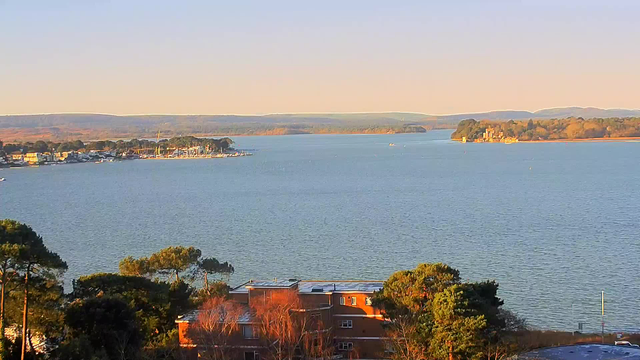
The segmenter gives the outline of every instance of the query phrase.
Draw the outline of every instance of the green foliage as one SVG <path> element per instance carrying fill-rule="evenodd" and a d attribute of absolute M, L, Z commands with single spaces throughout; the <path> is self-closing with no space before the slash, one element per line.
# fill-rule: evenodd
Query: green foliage
<path fill-rule="evenodd" d="M 208 273 L 231 274 L 234 272 L 233 266 L 227 262 L 221 263 L 215 258 L 205 258 L 199 261 L 198 267 L 202 271 Z"/>
<path fill-rule="evenodd" d="M 0 251 L 3 261 L 0 265 L 2 272 L 2 286 L 3 300 L 10 299 L 10 306 L 3 304 L 0 316 L 2 320 L 0 324 L 0 341 L 4 336 L 5 319 L 18 318 L 20 299 L 19 293 L 11 293 L 11 289 L 7 286 L 10 278 L 20 276 L 25 281 L 14 285 L 21 285 L 24 293 L 22 312 L 24 316 L 22 323 L 23 337 L 36 331 L 52 336 L 61 333 L 60 324 L 60 310 L 62 306 L 62 287 L 60 283 L 60 277 L 67 268 L 67 264 L 55 253 L 51 251 L 45 246 L 42 238 L 28 226 L 11 220 L 2 220 L 0 224 Z M 21 354 L 26 348 L 25 339 L 21 345 Z M 0 349 L 0 355 L 4 355 L 5 349 Z"/>
<path fill-rule="evenodd" d="M 495 134 L 502 132 L 504 137 L 514 137 L 520 140 L 548 140 L 571 139 L 607 138 L 636 137 L 640 136 L 640 118 L 604 118 L 586 119 L 574 118 L 544 120 L 510 121 L 503 122 L 497 121 L 478 121 L 471 119 L 461 121 L 456 130 L 451 136 L 452 139 L 460 139 L 465 136 L 469 141 L 481 139 L 483 134 L 488 128 L 493 129 Z"/>
<path fill-rule="evenodd" d="M 81 335 L 78 337 L 71 337 L 62 342 L 59 347 L 52 352 L 51 358 L 55 360 L 108 360 L 109 358 L 104 349 L 95 350 L 92 345 L 88 335 Z"/>
<path fill-rule="evenodd" d="M 138 259 L 129 256 L 121 260 L 119 264 L 119 268 L 120 272 L 124 275 L 139 276 L 146 276 L 154 274 L 149 265 L 149 260 L 145 257 Z"/>
<path fill-rule="evenodd" d="M 100 273 L 87 276 L 83 276 L 73 282 L 73 291 L 70 295 L 70 299 L 87 299 L 104 296 L 121 299 L 134 311 L 142 333 L 148 341 L 174 327 L 174 321 L 178 314 L 171 311 L 170 294 L 170 287 L 168 283 L 152 281 L 144 277 L 105 273 Z"/>
<path fill-rule="evenodd" d="M 148 258 L 144 257 L 137 259 L 129 256 L 125 258 L 120 262 L 119 267 L 121 273 L 126 275 L 145 276 L 150 276 L 157 274 L 167 278 L 175 277 L 174 281 L 179 281 L 181 273 L 188 279 L 194 278 L 198 270 L 199 259 L 201 255 L 201 251 L 193 247 L 176 246 L 163 249 L 153 254 Z"/>
<path fill-rule="evenodd" d="M 17 245 L 18 254 L 15 261 L 19 270 L 28 270 L 33 271 L 40 270 L 44 271 L 49 270 L 61 270 L 63 271 L 67 269 L 67 264 L 55 253 L 47 249 L 41 237 L 27 225 L 18 223 L 11 220 L 3 220 L 4 234 L 13 247 Z"/>
<path fill-rule="evenodd" d="M 63 333 L 63 327 L 65 296 L 62 281 L 56 276 L 43 272 L 43 273 L 31 276 L 29 280 L 29 328 L 32 333 L 38 333 L 50 339 L 59 338 Z M 24 288 L 24 282 L 18 282 L 16 290 L 11 293 L 6 307 L 7 315 L 7 319 L 12 323 L 21 323 L 22 319 Z"/>
<path fill-rule="evenodd" d="M 433 319 L 434 323 L 430 345 L 431 353 L 438 359 L 447 359 L 450 351 L 458 359 L 478 359 L 483 357 L 482 349 L 483 341 L 482 333 L 487 326 L 487 322 L 482 312 L 477 310 L 469 297 L 476 297 L 472 290 L 474 285 L 462 284 L 456 284 L 435 295 L 433 307 Z"/>
<path fill-rule="evenodd" d="M 202 288 L 198 290 L 197 294 L 196 303 L 199 305 L 204 303 L 208 300 L 212 298 L 228 298 L 231 288 L 226 282 L 222 281 L 215 281 L 217 282 L 210 283 Z"/>
<path fill-rule="evenodd" d="M 198 268 L 198 272 L 202 274 L 204 281 L 203 290 L 210 295 L 212 291 L 210 290 L 209 275 L 212 274 L 217 274 L 221 275 L 227 282 L 231 274 L 233 274 L 234 270 L 233 266 L 227 262 L 221 263 L 215 258 L 204 258 L 198 262 L 197 266 Z M 217 289 L 212 292 L 217 292 L 219 291 Z"/>
<path fill-rule="evenodd" d="M 80 140 L 73 140 L 75 141 L 64 142 L 60 144 L 55 144 L 54 147 L 58 152 L 77 151 L 85 148 L 85 144 Z M 30 147 L 29 150 L 33 150 Z"/>
<path fill-rule="evenodd" d="M 441 263 L 434 264 L 421 264 L 413 270 L 400 271 L 393 274 L 384 284 L 382 291 L 375 294 L 373 301 L 375 305 L 384 309 L 385 313 L 391 316 L 399 316 L 413 313 L 428 312 L 430 302 L 433 298 L 435 293 L 439 292 L 459 282 L 459 271 Z"/>
<path fill-rule="evenodd" d="M 66 263 L 56 254 L 48 250 L 40 237 L 29 226 L 10 220 L 1 220 L 0 228 L 0 275 L 7 302 L 3 319 L 12 325 L 21 323 L 26 286 L 29 291 L 27 334 L 29 339 L 34 332 L 60 345 L 46 356 L 52 359 L 90 359 L 94 360 L 148 358 L 176 359 L 179 353 L 175 320 L 178 315 L 194 310 L 197 301 L 195 289 L 181 278 L 190 279 L 201 271 L 228 274 L 233 273 L 233 267 L 227 263 L 221 263 L 212 257 L 200 261 L 201 251 L 192 247 L 172 247 L 162 250 L 148 258 L 136 259 L 129 257 L 123 260 L 120 265 L 121 271 L 135 275 L 101 273 L 81 277 L 73 281 L 73 291 L 65 298 L 59 275 L 66 269 Z M 13 343 L 0 339 L 7 347 L 0 358 L 7 359 L 21 356 L 22 344 L 20 339 Z M 215 282 L 207 288 L 210 293 L 221 294 L 228 293 L 228 286 L 222 282 Z M 151 278 L 154 273 L 171 278 L 175 273 L 176 277 L 171 283 Z M 27 354 L 29 358 L 40 358 L 40 355 Z"/>
<path fill-rule="evenodd" d="M 2 360 L 22 360 L 21 346 L 22 340 L 22 336 L 17 336 L 13 342 L 5 339 L 3 346 L 6 350 L 3 355 Z M 31 359 L 35 360 L 46 359 L 46 354 L 39 354 L 33 351 L 27 351 L 25 355 L 25 359 Z"/>
<path fill-rule="evenodd" d="M 147 257 L 137 259 L 130 257 L 123 259 L 119 265 L 121 274 L 96 274 L 78 279 L 74 284 L 74 297 L 81 298 L 104 295 L 123 299 L 136 311 L 138 322 L 145 337 L 148 355 L 157 352 L 174 351 L 173 345 L 164 343 L 175 326 L 174 321 L 178 315 L 188 312 L 207 299 L 215 295 L 227 295 L 230 287 L 224 282 L 218 280 L 209 285 L 206 274 L 220 274 L 228 277 L 234 270 L 233 266 L 227 262 L 220 263 L 216 258 L 201 258 L 201 251 L 193 247 L 176 246 L 163 249 Z M 198 291 L 184 280 L 194 280 L 198 275 L 204 275 L 204 287 Z M 159 276 L 152 280 L 153 275 Z"/>
<path fill-rule="evenodd" d="M 158 337 L 157 337 L 155 341 L 144 348 L 140 358 L 142 360 L 172 360 L 185 359 L 182 349 L 179 343 L 179 331 L 177 327 L 174 328 Z"/>
<path fill-rule="evenodd" d="M 39 140 L 35 142 L 32 148 L 34 151 L 39 152 L 47 152 L 49 149 L 49 147 L 47 143 L 41 140 Z"/>
<path fill-rule="evenodd" d="M 134 315 L 136 326 L 139 331 L 140 342 L 145 345 L 145 352 L 169 352 L 174 351 L 174 340 L 172 335 L 175 331 L 175 320 L 177 316 L 194 309 L 195 305 L 193 297 L 194 291 L 192 287 L 180 280 L 171 284 L 138 276 L 104 273 L 100 273 L 81 277 L 73 282 L 73 291 L 69 296 L 74 303 L 105 298 L 115 299 L 125 303 Z M 66 342 L 76 338 L 78 334 L 67 336 Z M 88 320 L 80 318 L 75 327 L 84 327 L 79 322 Z"/>
<path fill-rule="evenodd" d="M 47 142 L 39 140 L 34 143 L 29 142 L 6 144 L 0 147 L 6 154 L 16 151 L 21 151 L 22 153 L 33 152 L 59 152 L 78 151 L 83 149 L 100 151 L 115 150 L 120 152 L 132 150 L 151 149 L 158 147 L 164 150 L 174 148 L 181 148 L 195 146 L 202 146 L 208 148 L 214 152 L 223 152 L 231 148 L 234 143 L 232 139 L 226 137 L 218 139 L 208 138 L 199 138 L 192 136 L 182 136 L 161 140 L 157 142 L 153 140 L 146 140 L 132 139 L 129 141 L 120 140 L 116 142 L 108 140 L 102 140 L 85 143 L 80 140 L 76 140 L 63 142 Z"/>
<path fill-rule="evenodd" d="M 200 275 L 204 277 L 204 287 L 208 288 L 208 275 L 213 274 L 219 275 L 227 279 L 234 271 L 233 266 L 227 262 L 220 263 L 216 258 L 208 258 L 200 259 L 201 255 L 201 251 L 193 247 L 176 246 L 163 249 L 153 254 L 149 258 L 145 257 L 137 259 L 130 256 L 123 259 L 119 265 L 120 272 L 125 275 L 142 276 L 150 277 L 154 275 L 158 275 L 166 279 L 172 278 L 176 281 L 180 281 L 182 277 L 186 280 L 193 280 Z"/>
<path fill-rule="evenodd" d="M 390 321 L 387 326 L 388 335 L 394 339 L 393 345 L 397 349 L 394 358 L 401 359 L 447 359 L 450 351 L 455 358 L 474 359 L 484 355 L 484 346 L 498 341 L 502 330 L 506 327 L 500 312 L 502 301 L 497 296 L 498 284 L 492 281 L 476 283 L 461 283 L 458 270 L 437 262 L 436 264 L 420 264 L 415 269 L 396 272 L 385 282 L 381 291 L 375 293 L 373 299 L 374 306 L 378 307 Z"/>
<path fill-rule="evenodd" d="M 170 286 L 169 293 L 170 313 L 174 316 L 173 319 L 177 318 L 177 315 L 185 313 L 194 308 L 194 304 L 192 300 L 192 295 L 194 295 L 195 289 L 188 284 L 181 280 L 172 282 Z"/>
<path fill-rule="evenodd" d="M 87 352 L 96 353 L 104 352 L 108 359 L 116 359 L 135 358 L 141 349 L 143 337 L 136 320 L 135 312 L 122 300 L 109 297 L 101 297 L 75 301 L 66 310 L 65 323 L 69 330 L 69 343 L 75 339 L 76 343 L 72 343 L 71 350 L 77 349 L 86 354 Z M 86 346 L 87 340 L 91 350 Z"/>
<path fill-rule="evenodd" d="M 17 269 L 19 261 L 19 255 L 24 252 L 24 245 L 21 245 L 21 238 L 25 234 L 29 232 L 29 227 L 16 221 L 6 219 L 8 220 L 0 220 L 0 284 L 6 296 L 10 290 L 7 287 L 12 280 L 14 280 L 17 275 Z"/>
<path fill-rule="evenodd" d="M 180 281 L 180 274 L 187 272 L 186 277 L 191 279 L 197 269 L 198 261 L 201 255 L 201 251 L 193 247 L 172 246 L 161 250 L 151 255 L 148 261 L 150 269 L 157 274 L 169 277 L 175 274 L 175 281 Z"/>

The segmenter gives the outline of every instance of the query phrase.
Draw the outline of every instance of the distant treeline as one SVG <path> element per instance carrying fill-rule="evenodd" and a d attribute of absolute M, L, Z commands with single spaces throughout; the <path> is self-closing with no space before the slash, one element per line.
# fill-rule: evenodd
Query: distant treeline
<path fill-rule="evenodd" d="M 402 133 L 422 132 L 434 128 L 454 128 L 458 121 L 435 121 L 425 115 L 405 113 L 380 113 L 378 114 L 336 114 L 236 116 L 118 116 L 91 114 L 30 115 L 18 116 L 0 116 L 0 138 L 8 142 L 47 140 L 52 141 L 68 141 L 72 139 L 155 138 L 158 131 L 166 138 L 188 134 L 201 137 L 218 136 L 295 134 Z"/>
<path fill-rule="evenodd" d="M 399 133 L 416 132 L 433 129 L 446 128 L 452 129 L 463 119 L 485 119 L 495 121 L 539 119 L 562 119 L 571 117 L 589 119 L 623 118 L 640 117 L 640 110 L 584 108 L 571 107 L 567 108 L 544 109 L 534 112 L 516 110 L 444 115 L 400 112 L 356 113 L 271 114 L 263 115 L 137 115 L 123 116 L 100 114 L 68 114 L 0 115 L 0 138 L 8 142 L 45 140 L 58 141 L 67 141 L 71 139 L 112 139 L 155 138 L 158 131 L 166 138 L 188 134 L 201 137 L 212 136 L 299 134 Z"/>
<path fill-rule="evenodd" d="M 265 129 L 258 131 L 252 130 L 250 134 L 257 135 L 282 135 L 305 134 L 385 134 L 408 133 L 423 133 L 427 131 L 426 126 L 410 125 L 403 125 L 397 126 L 387 125 L 365 126 L 321 126 L 292 125 L 288 126 L 278 127 Z"/>
<path fill-rule="evenodd" d="M 573 118 L 544 120 L 510 121 L 503 122 L 497 121 L 478 121 L 471 119 L 461 121 L 456 130 L 451 136 L 452 139 L 461 139 L 465 136 L 468 141 L 483 139 L 483 135 L 488 128 L 496 134 L 502 133 L 504 137 L 510 137 L 525 141 L 555 140 L 564 139 L 618 138 L 631 137 L 640 137 L 640 117 L 616 118 L 593 119 Z"/>
<path fill-rule="evenodd" d="M 195 146 L 200 146 L 207 147 L 213 151 L 223 152 L 231 147 L 233 140 L 227 137 L 218 139 L 206 138 L 199 138 L 192 136 L 183 136 L 167 139 L 163 139 L 158 142 L 152 140 L 142 139 L 134 139 L 127 141 L 122 140 L 114 141 L 106 140 L 94 141 L 86 143 L 80 140 L 62 142 L 44 141 L 40 140 L 35 142 L 10 143 L 4 144 L 0 140 L 0 152 L 5 152 L 7 155 L 17 151 L 24 153 L 33 152 L 56 152 L 77 151 L 82 149 L 102 151 L 115 150 L 119 152 L 123 152 L 131 150 L 148 149 L 154 149 L 159 146 L 161 150 L 172 148 L 183 148 Z"/>

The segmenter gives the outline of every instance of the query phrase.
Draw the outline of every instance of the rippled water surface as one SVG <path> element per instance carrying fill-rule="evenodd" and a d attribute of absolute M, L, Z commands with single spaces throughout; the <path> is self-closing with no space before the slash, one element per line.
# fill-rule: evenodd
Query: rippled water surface
<path fill-rule="evenodd" d="M 445 262 L 459 269 L 466 280 L 497 279 L 505 305 L 527 318 L 531 324 L 545 328 L 574 329 L 580 320 L 588 331 L 600 329 L 600 290 L 606 291 L 608 329 L 640 330 L 640 282 L 637 277 L 640 257 L 640 143 L 459 144 L 447 140 L 451 131 L 436 131 L 425 134 L 387 135 L 309 135 L 235 138 L 238 148 L 255 149 L 254 157 L 226 159 L 136 161 L 102 164 L 83 164 L 0 170 L 7 181 L 0 183 L 0 218 L 12 218 L 31 224 L 45 239 L 49 247 L 60 254 L 69 264 L 68 279 L 98 271 L 117 271 L 118 260 L 128 255 L 143 256 L 170 245 L 193 245 L 203 250 L 203 254 L 232 262 L 237 271 L 232 280 L 233 284 L 251 278 L 360 279 L 384 279 L 397 270 L 411 268 L 421 262 Z"/>

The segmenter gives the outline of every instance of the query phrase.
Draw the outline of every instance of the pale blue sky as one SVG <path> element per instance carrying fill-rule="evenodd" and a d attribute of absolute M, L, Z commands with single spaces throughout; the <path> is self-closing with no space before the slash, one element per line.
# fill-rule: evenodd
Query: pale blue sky
<path fill-rule="evenodd" d="M 534 110 L 559 106 L 592 106 L 608 108 L 640 108 L 640 1 L 353 1 L 134 1 L 58 1 L 0 0 L 0 114 L 71 112 L 93 112 L 123 114 L 157 113 L 206 114 L 230 113 L 408 111 L 436 114 L 508 109 Z"/>

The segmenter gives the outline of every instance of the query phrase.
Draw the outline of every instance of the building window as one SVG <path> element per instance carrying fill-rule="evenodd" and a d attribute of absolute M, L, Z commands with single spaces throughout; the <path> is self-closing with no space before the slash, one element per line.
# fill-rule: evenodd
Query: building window
<path fill-rule="evenodd" d="M 345 305 L 345 297 L 340 297 L 339 303 L 341 304 L 339 305 Z"/>
<path fill-rule="evenodd" d="M 365 300 L 365 305 L 370 306 L 372 305 L 372 298 L 370 297 L 366 297 Z"/>
<path fill-rule="evenodd" d="M 259 360 L 260 358 L 260 356 L 258 352 L 245 352 L 244 355 L 244 359 L 247 360 Z"/>
<path fill-rule="evenodd" d="M 252 326 L 243 326 L 243 337 L 246 339 L 251 339 L 255 338 L 253 328 Z"/>
<path fill-rule="evenodd" d="M 343 328 L 353 328 L 353 325 L 352 320 L 342 320 L 341 323 L 340 327 Z"/>
<path fill-rule="evenodd" d="M 349 351 L 353 350 L 353 343 L 351 342 L 339 342 L 338 345 L 338 350 L 345 351 Z"/>
<path fill-rule="evenodd" d="M 354 306 L 355 306 L 357 302 L 356 301 L 356 297 L 354 296 L 352 297 L 351 298 L 351 305 Z"/>

